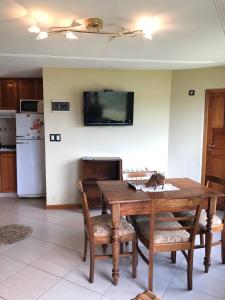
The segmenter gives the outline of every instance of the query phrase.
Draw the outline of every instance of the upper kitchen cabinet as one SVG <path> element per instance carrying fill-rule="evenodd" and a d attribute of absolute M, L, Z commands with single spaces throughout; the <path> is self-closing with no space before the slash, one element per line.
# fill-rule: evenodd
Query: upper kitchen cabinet
<path fill-rule="evenodd" d="M 3 109 L 13 109 L 19 111 L 20 107 L 20 99 L 33 99 L 42 100 L 43 98 L 43 83 L 42 78 L 19 78 L 17 79 L 0 79 L 0 108 Z"/>
<path fill-rule="evenodd" d="M 17 84 L 17 80 L 11 79 L 2 79 L 1 82 L 1 104 L 0 102 L 1 109 L 17 109 L 18 107 L 18 97 Z"/>
<path fill-rule="evenodd" d="M 33 79 L 19 79 L 18 82 L 18 96 L 19 100 L 22 99 L 34 99 L 34 83 Z"/>
<path fill-rule="evenodd" d="M 37 78 L 35 79 L 34 80 L 34 99 L 41 100 L 43 100 L 43 79 L 41 78 Z"/>

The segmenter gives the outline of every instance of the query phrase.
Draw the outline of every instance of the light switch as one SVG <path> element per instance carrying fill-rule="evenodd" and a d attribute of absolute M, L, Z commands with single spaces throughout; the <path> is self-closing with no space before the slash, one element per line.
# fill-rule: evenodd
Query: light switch
<path fill-rule="evenodd" d="M 55 135 L 56 137 L 56 141 L 61 141 L 61 134 L 57 134 Z"/>
<path fill-rule="evenodd" d="M 60 142 L 61 140 L 61 134 L 50 134 L 50 141 L 53 142 Z"/>
<path fill-rule="evenodd" d="M 54 134 L 50 134 L 50 141 L 55 141 L 55 135 Z"/>

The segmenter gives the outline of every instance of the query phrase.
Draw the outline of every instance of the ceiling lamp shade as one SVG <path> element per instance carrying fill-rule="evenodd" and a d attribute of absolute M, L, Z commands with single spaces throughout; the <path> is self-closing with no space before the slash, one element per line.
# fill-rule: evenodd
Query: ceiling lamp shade
<path fill-rule="evenodd" d="M 66 38 L 71 40 L 74 39 L 78 39 L 78 38 L 73 32 L 69 31 L 67 31 L 66 34 Z"/>
<path fill-rule="evenodd" d="M 40 40 L 48 38 L 48 32 L 45 32 L 43 31 L 39 33 L 37 37 L 37 40 Z"/>
<path fill-rule="evenodd" d="M 39 33 L 40 32 L 40 28 L 36 25 L 32 25 L 32 26 L 28 28 L 28 31 L 31 33 Z"/>

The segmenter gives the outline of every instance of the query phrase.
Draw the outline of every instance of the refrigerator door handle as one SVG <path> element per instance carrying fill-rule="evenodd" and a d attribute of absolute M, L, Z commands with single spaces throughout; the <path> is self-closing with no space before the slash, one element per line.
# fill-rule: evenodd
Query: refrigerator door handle
<path fill-rule="evenodd" d="M 17 135 L 16 138 L 26 137 L 24 135 Z"/>
<path fill-rule="evenodd" d="M 16 142 L 16 144 L 29 144 L 29 142 Z"/>

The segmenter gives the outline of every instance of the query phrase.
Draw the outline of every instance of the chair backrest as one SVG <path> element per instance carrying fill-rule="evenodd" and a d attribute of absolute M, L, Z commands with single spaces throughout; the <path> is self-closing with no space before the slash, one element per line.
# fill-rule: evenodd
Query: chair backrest
<path fill-rule="evenodd" d="M 122 176 L 123 176 L 123 180 L 127 181 L 128 180 L 148 180 L 152 175 L 153 174 L 157 172 L 155 171 L 151 171 L 146 168 L 143 170 L 124 170 Z"/>
<path fill-rule="evenodd" d="M 194 247 L 195 239 L 196 234 L 198 230 L 199 219 L 203 204 L 203 200 L 199 198 L 194 199 L 160 199 L 160 202 L 156 199 L 152 199 L 151 203 L 152 202 L 150 210 L 150 241 L 154 241 L 154 234 L 155 230 L 159 230 L 171 232 L 176 231 L 182 231 L 186 230 L 190 233 L 190 237 L 189 241 L 190 247 Z M 189 211 L 187 212 L 193 211 L 193 214 L 182 214 L 182 216 L 176 216 L 172 213 L 171 216 L 167 216 L 163 217 L 162 214 L 157 214 L 158 211 L 163 212 L 182 212 Z M 187 221 L 188 226 L 166 226 L 166 222 L 173 222 L 175 221 L 180 221 L 184 222 Z M 157 221 L 160 221 L 161 227 L 157 227 Z M 150 245 L 151 248 L 155 245 Z"/>
<path fill-rule="evenodd" d="M 81 201 L 82 206 L 82 210 L 84 219 L 84 226 L 85 226 L 88 233 L 90 239 L 92 236 L 92 222 L 90 213 L 87 198 L 86 193 L 84 191 L 83 186 L 81 180 L 79 180 L 77 185 Z"/>
<path fill-rule="evenodd" d="M 225 179 L 215 176 L 210 175 L 206 175 L 206 180 L 205 178 L 206 184 L 208 187 L 210 183 L 214 183 L 225 186 Z"/>

